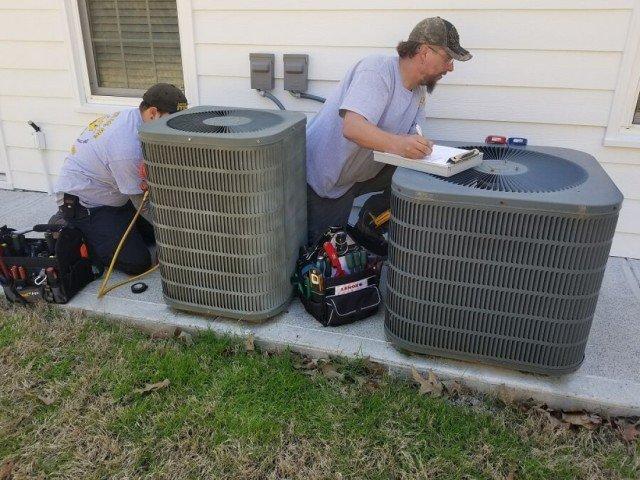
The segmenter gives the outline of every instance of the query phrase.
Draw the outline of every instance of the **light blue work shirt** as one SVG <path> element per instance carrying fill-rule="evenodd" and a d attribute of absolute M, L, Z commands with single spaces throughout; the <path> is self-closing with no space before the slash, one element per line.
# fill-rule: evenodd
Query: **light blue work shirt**
<path fill-rule="evenodd" d="M 137 132 L 143 122 L 139 108 L 137 107 L 101 117 L 90 124 L 75 141 L 62 167 L 55 189 L 59 199 L 63 193 L 75 194 L 84 206 L 90 208 L 100 206 L 123 206 L 131 196 L 143 193 L 140 187 L 141 179 L 138 172 L 139 167 L 143 160 L 142 147 Z"/>
<path fill-rule="evenodd" d="M 338 198 L 348 191 L 355 183 L 372 179 L 385 165 L 373 160 L 372 150 L 361 147 L 344 137 L 342 132 L 344 112 L 348 110 L 361 115 L 384 131 L 394 134 L 407 134 L 415 131 L 415 123 L 425 117 L 426 88 L 421 86 L 408 90 L 403 84 L 399 68 L 399 56 L 374 55 L 365 58 L 352 67 L 309 125 L 307 131 L 307 182 L 319 196 L 327 198 Z"/>

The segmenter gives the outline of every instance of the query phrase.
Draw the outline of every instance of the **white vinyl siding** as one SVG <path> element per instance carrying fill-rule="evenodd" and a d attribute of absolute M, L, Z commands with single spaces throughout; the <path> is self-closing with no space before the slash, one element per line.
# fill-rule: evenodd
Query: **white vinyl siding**
<path fill-rule="evenodd" d="M 553 145 L 585 151 L 595 156 L 626 196 L 611 254 L 640 258 L 640 148 L 604 147 L 603 141 L 627 41 L 635 0 L 435 0 L 426 3 L 407 0 L 270 0 L 178 0 L 178 12 L 186 12 L 192 27 L 180 37 L 194 39 L 188 51 L 183 43 L 182 54 L 195 68 L 197 98 L 188 97 L 190 103 L 265 108 L 276 108 L 272 103 L 249 88 L 249 52 L 273 52 L 276 56 L 276 87 L 273 93 L 290 109 L 304 111 L 311 117 L 322 106 L 314 101 L 296 99 L 283 90 L 282 53 L 309 53 L 309 93 L 328 96 L 349 66 L 364 56 L 375 53 L 393 53 L 395 47 L 423 17 L 439 15 L 453 22 L 459 29 L 463 45 L 474 53 L 473 61 L 455 64 L 455 71 L 445 77 L 427 103 L 427 134 L 437 140 L 481 141 L 489 134 L 527 137 L 532 145 Z M 45 189 L 39 153 L 33 149 L 27 119 L 41 123 L 46 135 L 48 149 L 44 157 L 56 172 L 75 136 L 83 126 L 98 115 L 79 112 L 69 85 L 74 81 L 67 52 L 66 18 L 60 0 L 21 0 L 19 9 L 14 1 L 0 0 L 0 119 L 14 188 Z"/>

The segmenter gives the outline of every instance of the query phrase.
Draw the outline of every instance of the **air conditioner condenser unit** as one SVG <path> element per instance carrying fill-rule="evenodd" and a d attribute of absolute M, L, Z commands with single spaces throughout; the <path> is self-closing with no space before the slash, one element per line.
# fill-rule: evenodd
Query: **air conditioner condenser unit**
<path fill-rule="evenodd" d="M 400 348 L 416 352 L 494 364 L 521 370 L 549 374 L 560 374 L 576 370 L 582 362 L 623 196 L 595 159 L 586 153 L 562 148 L 455 145 L 464 148 L 479 148 L 484 154 L 484 164 L 447 178 L 401 169 L 397 170 L 392 180 L 391 215 L 389 230 L 389 266 L 386 305 L 385 332 L 392 343 Z"/>
<path fill-rule="evenodd" d="M 305 115 L 296 112 L 202 106 L 189 109 L 144 125 L 140 131 L 153 209 L 163 291 L 166 302 L 175 308 L 213 315 L 256 321 L 271 317 L 284 309 L 292 294 L 289 277 L 294 268 L 299 248 L 306 243 L 307 229 L 306 214 Z"/>

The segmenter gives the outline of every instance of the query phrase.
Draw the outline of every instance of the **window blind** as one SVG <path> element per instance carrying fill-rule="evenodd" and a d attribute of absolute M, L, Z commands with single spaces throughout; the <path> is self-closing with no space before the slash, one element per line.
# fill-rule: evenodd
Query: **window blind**
<path fill-rule="evenodd" d="M 92 82 L 98 91 L 108 89 L 145 90 L 155 83 L 162 82 L 171 83 L 184 90 L 178 27 L 176 0 L 85 0 L 89 39 L 84 43 L 91 47 L 92 61 L 88 62 L 93 70 Z"/>

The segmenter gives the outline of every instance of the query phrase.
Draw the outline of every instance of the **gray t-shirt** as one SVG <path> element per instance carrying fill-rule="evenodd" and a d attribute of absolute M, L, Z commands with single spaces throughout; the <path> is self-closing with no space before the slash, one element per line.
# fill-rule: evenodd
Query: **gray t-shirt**
<path fill-rule="evenodd" d="M 352 67 L 309 125 L 307 132 L 307 182 L 319 196 L 327 198 L 338 198 L 348 191 L 355 183 L 371 179 L 385 166 L 374 161 L 372 151 L 361 147 L 345 138 L 342 133 L 344 112 L 348 110 L 359 114 L 384 131 L 395 134 L 405 134 L 415 131 L 415 123 L 425 116 L 424 107 L 426 99 L 426 89 L 420 86 L 411 91 L 404 87 L 399 69 L 399 56 L 374 55 L 365 58 Z"/>
<path fill-rule="evenodd" d="M 139 108 L 133 108 L 99 118 L 90 124 L 75 141 L 62 167 L 55 189 L 57 194 L 68 193 L 79 197 L 81 204 L 90 208 L 100 206 L 123 206 L 129 199 L 130 195 L 142 194 L 140 187 L 141 181 L 138 170 L 143 159 L 141 143 L 138 137 L 138 130 L 143 122 Z"/>

